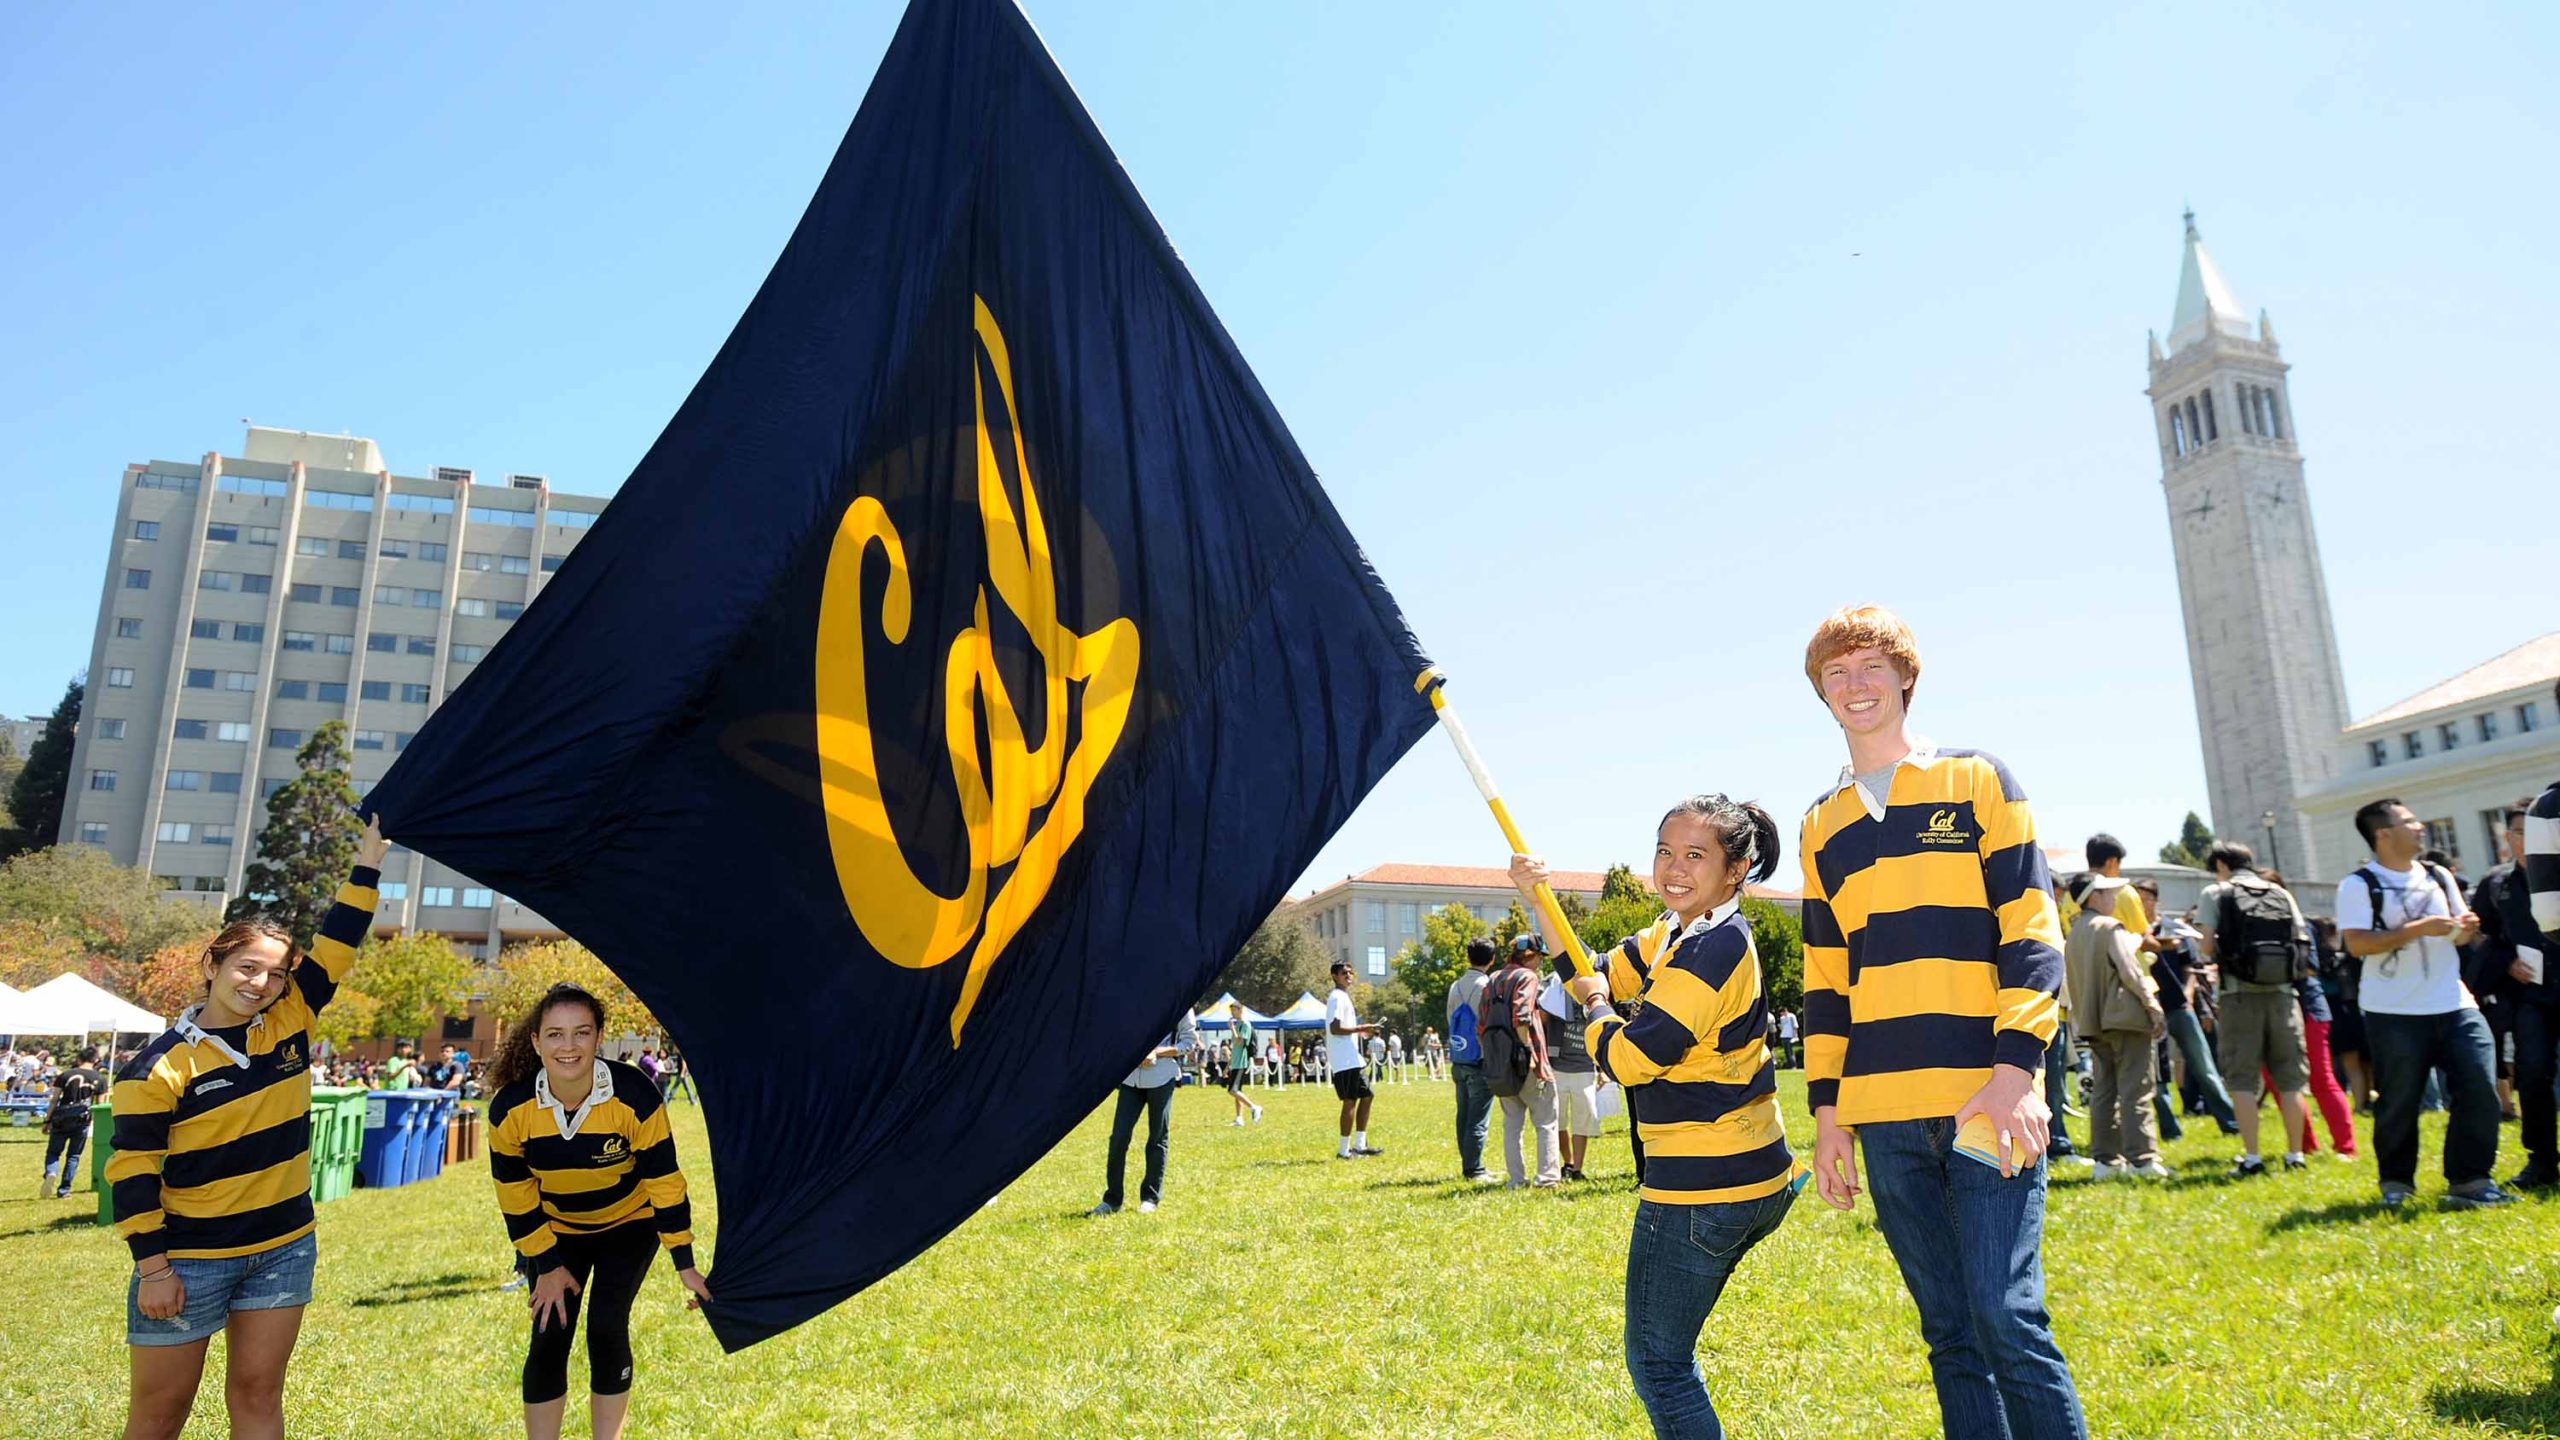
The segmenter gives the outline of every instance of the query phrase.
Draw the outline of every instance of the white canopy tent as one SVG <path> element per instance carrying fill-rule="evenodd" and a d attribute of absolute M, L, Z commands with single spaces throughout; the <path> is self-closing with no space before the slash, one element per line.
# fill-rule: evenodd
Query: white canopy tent
<path fill-rule="evenodd" d="M 167 1019 L 133 1004 L 78 975 L 67 972 L 28 991 L 0 997 L 0 1033 L 20 1035 L 86 1035 L 96 1033 L 156 1034 L 167 1028 Z"/>

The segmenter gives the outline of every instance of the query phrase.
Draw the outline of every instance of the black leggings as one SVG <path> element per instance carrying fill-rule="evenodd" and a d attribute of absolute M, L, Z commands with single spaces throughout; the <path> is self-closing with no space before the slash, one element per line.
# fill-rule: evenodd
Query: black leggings
<path fill-rule="evenodd" d="M 654 1224 L 643 1220 L 591 1235 L 562 1236 L 556 1249 L 563 1266 L 581 1288 L 567 1300 L 568 1316 L 533 1331 L 522 1375 L 522 1399 L 528 1406 L 558 1399 L 566 1395 L 568 1362 L 581 1302 L 585 1302 L 591 1395 L 612 1396 L 630 1391 L 633 1365 L 629 1331 L 630 1313 L 639 1288 L 660 1247 Z"/>

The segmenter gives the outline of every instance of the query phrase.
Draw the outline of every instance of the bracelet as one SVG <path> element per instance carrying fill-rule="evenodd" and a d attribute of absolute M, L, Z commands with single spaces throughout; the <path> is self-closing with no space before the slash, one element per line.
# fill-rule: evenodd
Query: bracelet
<path fill-rule="evenodd" d="M 137 1278 L 145 1282 L 152 1282 L 164 1278 L 170 1278 L 174 1276 L 174 1267 L 165 1264 L 161 1271 L 153 1273 L 144 1273 L 137 1270 Z"/>

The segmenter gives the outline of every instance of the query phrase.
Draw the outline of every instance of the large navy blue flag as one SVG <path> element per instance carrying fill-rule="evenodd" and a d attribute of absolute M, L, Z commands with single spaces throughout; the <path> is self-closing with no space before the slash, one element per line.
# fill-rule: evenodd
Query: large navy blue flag
<path fill-rule="evenodd" d="M 368 802 L 394 837 L 538 909 L 600 954 L 654 1010 L 702 1075 L 720 1199 L 712 1326 L 732 1350 L 799 1323 L 895 1270 L 1055 1145 L 1198 995 L 1368 790 L 1431 722 L 1416 680 L 1428 663 L 1275 411 L 1028 23 L 1008 0 L 916 0 L 791 242 L 721 352 L 602 518 L 507 637 L 432 717 Z"/>

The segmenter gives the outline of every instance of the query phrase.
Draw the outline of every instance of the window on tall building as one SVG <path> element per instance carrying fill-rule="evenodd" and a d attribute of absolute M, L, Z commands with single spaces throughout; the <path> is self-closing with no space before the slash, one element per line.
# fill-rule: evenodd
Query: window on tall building
<path fill-rule="evenodd" d="M 383 881 L 377 887 L 377 896 L 379 900 L 387 902 L 406 900 L 408 887 L 405 881 Z"/>
<path fill-rule="evenodd" d="M 461 567 L 465 571 L 486 572 L 494 570 L 496 559 L 493 553 L 466 551 L 462 558 Z"/>
<path fill-rule="evenodd" d="M 394 494 L 389 497 L 388 509 L 448 516 L 453 512 L 454 504 L 450 498 L 413 494 Z"/>
<path fill-rule="evenodd" d="M 257 687 L 257 680 L 255 672 L 243 671 L 224 671 L 221 676 L 221 688 L 227 691 L 242 693 L 254 693 Z"/>
<path fill-rule="evenodd" d="M 203 772 L 192 770 L 170 770 L 165 776 L 164 789 L 177 792 L 187 792 L 202 791 L 204 783 Z"/>
<path fill-rule="evenodd" d="M 262 643 L 264 627 L 262 622 L 234 622 L 231 627 L 231 639 L 236 642 L 255 644 Z"/>
<path fill-rule="evenodd" d="M 379 552 L 382 557 L 388 559 L 409 557 L 409 542 L 403 539 L 387 537 L 379 542 Z"/>
<path fill-rule="evenodd" d="M 323 647 L 326 653 L 337 655 L 351 655 L 354 651 L 354 638 L 352 634 L 329 634 L 323 637 Z"/>
<path fill-rule="evenodd" d="M 357 587 L 348 587 L 332 586 L 329 590 L 329 605 L 340 607 L 353 608 L 359 604 L 361 593 Z"/>
<path fill-rule="evenodd" d="M 259 796 L 261 803 L 271 799 L 288 781 L 283 777 L 270 777 L 261 780 L 259 791 Z"/>
<path fill-rule="evenodd" d="M 347 697 L 347 687 L 343 682 L 315 682 L 315 698 L 324 703 L 343 704 Z"/>
<path fill-rule="evenodd" d="M 418 588 L 411 591 L 411 603 L 415 608 L 441 609 L 443 596 L 441 589 Z"/>
<path fill-rule="evenodd" d="M 489 600 L 471 597 L 462 597 L 457 599 L 455 607 L 455 614 L 466 617 L 485 618 L 491 614 L 491 606 Z"/>
<path fill-rule="evenodd" d="M 432 636 L 408 636 L 406 642 L 406 653 L 413 655 L 432 656 L 436 651 L 436 642 Z"/>
<path fill-rule="evenodd" d="M 300 729 L 273 727 L 268 732 L 268 746 L 275 748 L 297 749 L 303 744 L 304 734 Z"/>
<path fill-rule="evenodd" d="M 336 558 L 360 561 L 365 558 L 366 546 L 364 541 L 342 539 L 336 542 Z"/>
<path fill-rule="evenodd" d="M 220 741 L 244 743 L 250 739 L 251 727 L 247 721 L 225 721 L 216 723 L 215 738 Z"/>
<path fill-rule="evenodd" d="M 403 683 L 400 687 L 399 699 L 405 703 L 425 704 L 430 700 L 430 686 L 420 683 Z"/>
<path fill-rule="evenodd" d="M 501 574 L 526 575 L 530 573 L 530 560 L 529 556 L 506 555 L 500 557 L 499 570 Z"/>
<path fill-rule="evenodd" d="M 511 621 L 521 618 L 525 608 L 523 604 L 517 602 L 499 601 L 494 604 L 494 618 L 504 621 Z"/>
<path fill-rule="evenodd" d="M 360 729 L 353 732 L 352 748 L 361 751 L 380 751 L 387 748 L 388 737 L 385 731 Z"/>
<path fill-rule="evenodd" d="M 198 488 L 199 478 L 193 475 L 174 475 L 147 471 L 136 476 L 134 482 L 135 489 L 148 489 L 192 493 Z"/>
<path fill-rule="evenodd" d="M 324 587 L 316 583 L 296 582 L 288 586 L 288 599 L 292 601 L 318 604 L 324 600 Z"/>
<path fill-rule="evenodd" d="M 183 688 L 196 689 L 211 689 L 215 687 L 217 671 L 209 668 L 187 668 L 183 674 Z"/>
<path fill-rule="evenodd" d="M 566 509 L 554 509 L 550 516 L 550 523 L 556 527 L 586 528 L 593 525 L 599 517 L 598 512 L 588 512 Z"/>
<path fill-rule="evenodd" d="M 326 558 L 331 554 L 331 543 L 326 537 L 314 536 L 302 536 L 297 538 L 295 553 L 300 556 Z"/>
<path fill-rule="evenodd" d="M 147 569 L 128 568 L 124 574 L 124 588 L 131 590 L 149 590 L 151 582 L 151 572 Z"/>
<path fill-rule="evenodd" d="M 117 788 L 117 771 L 110 769 L 94 769 L 90 772 L 88 789 L 97 792 L 114 792 Z"/>
<path fill-rule="evenodd" d="M 144 621 L 138 617 L 117 617 L 115 623 L 115 639 L 138 639 L 144 636 Z"/>
<path fill-rule="evenodd" d="M 208 776 L 208 788 L 211 793 L 222 794 L 236 794 L 240 792 L 243 776 L 242 772 L 210 772 Z"/>
<path fill-rule="evenodd" d="M 540 567 L 543 573 L 552 573 L 558 570 L 565 557 L 559 554 L 546 554 L 542 559 Z"/>
<path fill-rule="evenodd" d="M 451 907 L 454 902 L 454 886 L 425 885 L 420 887 L 420 902 L 422 906 L 437 907 Z"/>
<path fill-rule="evenodd" d="M 2387 744 L 2380 740 L 2370 740 L 2368 744 L 2369 763 L 2376 768 L 2388 764 L 2389 756 Z"/>
<path fill-rule="evenodd" d="M 394 738 L 394 751 L 404 751 L 415 738 L 415 732 L 396 732 Z"/>
<path fill-rule="evenodd" d="M 370 512 L 373 507 L 372 495 L 312 489 L 306 489 L 305 503 L 316 508 L 364 512 Z"/>
<path fill-rule="evenodd" d="M 83 844 L 104 847 L 109 843 L 108 828 L 104 822 L 82 822 L 79 828 L 79 841 Z"/>
<path fill-rule="evenodd" d="M 201 719 L 179 718 L 173 724 L 173 740 L 201 740 L 207 737 L 208 722 Z"/>
<path fill-rule="evenodd" d="M 318 633 L 287 630 L 281 635 L 280 650 L 287 652 L 316 652 L 319 641 Z"/>
<path fill-rule="evenodd" d="M 249 544 L 271 547 L 277 546 L 280 541 L 280 532 L 276 527 L 254 526 L 244 527 L 244 537 Z"/>
<path fill-rule="evenodd" d="M 156 541 L 159 537 L 159 522 L 137 519 L 132 522 L 132 538 L 139 541 Z"/>
<path fill-rule="evenodd" d="M 239 541 L 240 530 L 237 524 L 218 522 L 210 522 L 206 528 L 206 540 L 210 543 L 227 543 Z"/>
<path fill-rule="evenodd" d="M 236 474 L 223 474 L 217 478 L 217 490 L 268 497 L 281 497 L 288 493 L 289 486 L 286 480 L 254 477 Z"/>
<path fill-rule="evenodd" d="M 381 632 L 372 632 L 368 634 L 366 647 L 369 652 L 380 653 L 396 653 L 399 646 L 399 638 L 396 634 Z"/>
<path fill-rule="evenodd" d="M 165 821 L 158 824 L 156 838 L 159 843 L 168 844 L 178 844 L 191 843 L 193 835 L 193 826 L 188 822 Z"/>
<path fill-rule="evenodd" d="M 111 667 L 107 672 L 107 684 L 109 688 L 131 688 L 134 683 L 134 670 L 127 667 Z"/>
<path fill-rule="evenodd" d="M 463 887 L 460 902 L 464 908 L 490 908 L 493 902 L 493 893 L 491 889 L 480 887 Z"/>
<path fill-rule="evenodd" d="M 227 824 L 205 824 L 199 827 L 199 843 L 207 845 L 228 846 L 234 843 L 234 826 Z"/>
<path fill-rule="evenodd" d="M 278 680 L 275 691 L 276 699 L 302 700 L 310 697 L 310 682 L 298 679 Z"/>
<path fill-rule="evenodd" d="M 488 647 L 476 645 L 456 644 L 452 647 L 450 658 L 456 663 L 475 663 L 484 658 L 487 653 Z"/>
<path fill-rule="evenodd" d="M 444 542 L 420 542 L 417 546 L 416 558 L 421 560 L 441 563 L 448 558 L 449 548 Z"/>
<path fill-rule="evenodd" d="M 381 584 L 374 587 L 373 598 L 376 605 L 405 606 L 408 602 L 409 588 L 395 585 Z"/>
<path fill-rule="evenodd" d="M 99 729 L 97 738 L 106 741 L 116 741 L 125 738 L 127 721 L 122 718 L 103 718 L 98 721 Z"/>
<path fill-rule="evenodd" d="M 205 570 L 199 574 L 199 589 L 211 591 L 234 591 L 237 587 L 237 575 L 232 572 Z"/>
<path fill-rule="evenodd" d="M 482 506 L 472 506 L 467 508 L 469 523 L 504 527 L 529 528 L 535 523 L 532 511 Z"/>
<path fill-rule="evenodd" d="M 221 639 L 222 623 L 216 620 L 199 618 L 191 621 L 190 628 L 190 637 L 196 639 Z M 137 637 L 140 631 L 140 621 L 129 622 L 135 627 L 134 632 Z M 120 627 L 127 622 L 119 621 Z"/>
<path fill-rule="evenodd" d="M 360 683 L 359 694 L 361 699 L 366 701 L 389 700 L 391 693 L 391 682 L 379 680 L 367 680 Z"/>
<path fill-rule="evenodd" d="M 241 593 L 262 595 L 271 593 L 273 576 L 267 574 L 251 572 L 244 572 L 239 575 L 238 589 Z"/>

